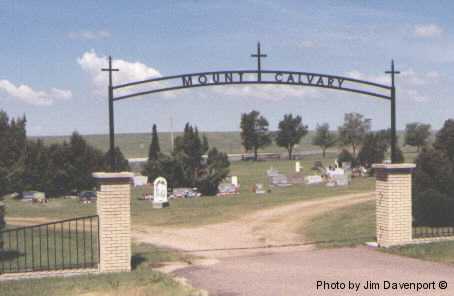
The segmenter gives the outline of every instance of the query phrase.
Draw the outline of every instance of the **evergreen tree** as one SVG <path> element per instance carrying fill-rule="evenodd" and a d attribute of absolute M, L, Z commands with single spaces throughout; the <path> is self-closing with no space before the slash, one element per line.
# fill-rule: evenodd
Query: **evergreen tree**
<path fill-rule="evenodd" d="M 10 119 L 5 111 L 0 111 L 0 196 L 1 196 L 7 193 L 15 192 L 19 192 L 23 186 L 22 177 L 24 170 L 24 154 L 26 147 L 26 132 L 25 128 L 26 124 L 26 120 L 25 116 L 21 118 L 14 119 Z"/>
<path fill-rule="evenodd" d="M 208 153 L 206 166 L 198 181 L 198 187 L 201 193 L 205 195 L 213 195 L 217 193 L 219 184 L 228 176 L 229 172 L 229 167 L 230 165 L 227 154 L 220 152 L 215 148 L 211 148 Z"/>
<path fill-rule="evenodd" d="M 130 171 L 130 167 L 128 161 L 123 154 L 120 148 L 117 145 L 114 150 L 114 155 L 116 163 L 116 171 Z M 110 164 L 111 154 L 110 150 L 104 154 L 104 158 L 103 161 L 105 170 L 110 172 L 113 171 Z"/>
<path fill-rule="evenodd" d="M 95 182 L 92 176 L 92 172 L 103 170 L 104 164 L 104 158 L 102 152 L 87 144 L 84 138 L 75 131 L 70 138 L 69 147 L 69 161 L 71 165 L 69 173 L 71 180 L 71 189 L 76 191 L 85 190 L 90 190 L 94 188 Z"/>
<path fill-rule="evenodd" d="M 159 138 L 158 136 L 156 124 L 153 124 L 152 131 L 152 138 L 151 143 L 149 147 L 148 159 L 151 160 L 157 160 L 159 156 L 160 150 Z"/>

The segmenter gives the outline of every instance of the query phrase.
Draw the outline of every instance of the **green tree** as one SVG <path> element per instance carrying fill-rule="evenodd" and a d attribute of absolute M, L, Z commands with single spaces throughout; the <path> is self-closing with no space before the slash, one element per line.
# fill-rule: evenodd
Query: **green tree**
<path fill-rule="evenodd" d="M 72 177 L 69 173 L 73 171 L 73 165 L 70 161 L 70 146 L 66 141 L 61 144 L 55 144 L 51 145 L 48 149 L 48 157 L 49 161 L 48 166 L 48 172 L 49 180 L 47 190 L 45 191 L 48 196 L 55 197 L 70 193 L 74 189 L 72 186 Z"/>
<path fill-rule="evenodd" d="M 446 154 L 447 157 L 452 161 L 454 161 L 454 119 L 449 119 L 444 122 L 444 126 L 440 129 L 436 135 L 436 140 L 435 138 L 434 146 L 436 149 L 441 151 Z"/>
<path fill-rule="evenodd" d="M 370 132 L 364 137 L 363 144 L 358 154 L 358 162 L 365 167 L 369 168 L 375 163 L 382 163 L 384 160 L 386 151 L 388 146 L 388 142 L 386 141 L 386 137 L 384 137 L 378 132 Z"/>
<path fill-rule="evenodd" d="M 347 113 L 344 117 L 344 124 L 338 128 L 339 143 L 345 146 L 351 145 L 352 149 L 353 156 L 355 157 L 359 146 L 361 145 L 366 135 L 369 131 L 371 127 L 371 120 L 366 118 L 362 114 L 356 113 Z"/>
<path fill-rule="evenodd" d="M 0 251 L 2 250 L 3 246 L 3 235 L 1 232 L 5 227 L 6 226 L 5 215 L 6 214 L 5 211 L 6 207 L 4 203 L 3 202 L 3 197 L 0 197 Z"/>
<path fill-rule="evenodd" d="M 229 172 L 229 167 L 230 165 L 227 154 L 220 152 L 215 148 L 213 148 L 208 151 L 207 162 L 201 175 L 199 178 L 197 186 L 202 194 L 207 195 L 213 195 L 217 193 L 219 184 L 228 176 Z"/>
<path fill-rule="evenodd" d="M 271 135 L 268 129 L 269 124 L 265 117 L 261 116 L 258 111 L 253 110 L 249 113 L 245 113 L 241 115 L 241 124 L 240 122 L 241 132 L 242 144 L 246 151 L 253 151 L 254 155 L 254 159 L 257 161 L 258 149 L 265 147 L 271 144 Z"/>
<path fill-rule="evenodd" d="M 121 150 L 117 145 L 114 150 L 114 155 L 116 163 L 116 167 L 115 171 L 130 171 L 130 168 L 128 160 L 125 157 Z M 110 172 L 114 171 L 111 167 L 110 163 L 111 157 L 111 151 L 109 149 L 104 155 L 104 157 L 103 161 L 105 170 Z"/>
<path fill-rule="evenodd" d="M 335 133 L 329 131 L 329 123 L 325 123 L 321 125 L 317 124 L 316 131 L 316 133 L 312 141 L 313 145 L 319 146 L 322 150 L 322 154 L 323 158 L 325 158 L 327 149 L 335 145 L 337 140 L 336 137 Z"/>
<path fill-rule="evenodd" d="M 209 150 L 209 145 L 206 136 L 201 137 L 197 128 L 187 123 L 185 126 L 183 135 L 176 137 L 175 142 L 175 148 L 171 156 L 159 152 L 157 160 L 149 159 L 144 168 L 143 174 L 148 176 L 150 181 L 154 180 L 156 177 L 161 176 L 167 179 L 170 188 L 181 187 L 197 187 L 203 195 L 211 195 L 217 193 L 218 184 L 228 175 L 228 171 L 229 164 L 227 155 L 218 151 L 215 147 Z M 208 156 L 206 161 L 203 160 L 203 155 L 208 151 Z"/>
<path fill-rule="evenodd" d="M 414 123 L 410 123 L 406 125 L 405 134 L 405 145 L 416 146 L 417 148 L 417 152 L 420 152 L 421 147 L 423 147 L 427 145 L 428 141 L 431 131 L 431 125 L 429 124 L 425 124 L 416 122 Z"/>
<path fill-rule="evenodd" d="M 152 131 L 152 139 L 149 148 L 148 159 L 151 160 L 157 160 L 159 156 L 160 150 L 159 138 L 158 136 L 156 124 L 153 124 Z"/>
<path fill-rule="evenodd" d="M 71 165 L 68 173 L 70 177 L 71 190 L 81 191 L 82 190 L 90 190 L 94 188 L 95 182 L 91 174 L 96 171 L 100 171 L 104 169 L 104 158 L 102 152 L 89 145 L 81 135 L 76 132 L 74 132 L 71 137 L 69 143 L 69 158 L 68 160 Z"/>
<path fill-rule="evenodd" d="M 22 176 L 24 171 L 24 154 L 26 147 L 27 140 L 26 137 L 26 117 L 17 118 L 10 119 L 5 111 L 0 111 L 0 196 L 1 196 L 7 193 L 15 192 L 19 192 L 23 186 Z"/>
<path fill-rule="evenodd" d="M 35 190 L 42 191 L 47 193 L 48 188 L 51 181 L 50 175 L 49 164 L 51 160 L 49 158 L 49 153 L 48 149 L 40 139 L 36 141 L 28 141 L 25 152 L 25 166 L 24 171 L 22 177 L 23 186 L 21 191 L 28 190 Z"/>
<path fill-rule="evenodd" d="M 292 159 L 292 155 L 293 151 L 295 145 L 299 143 L 304 136 L 308 133 L 308 125 L 303 125 L 301 116 L 297 116 L 295 117 L 291 114 L 286 114 L 283 119 L 279 122 L 278 129 L 276 136 L 276 142 L 278 146 L 283 147 L 288 150 L 288 156 L 289 160 Z"/>
<path fill-rule="evenodd" d="M 416 168 L 413 175 L 413 210 L 415 219 L 414 223 L 419 226 L 454 226 L 454 222 L 452 216 L 454 209 L 454 171 L 452 163 L 444 151 L 430 148 L 423 148 L 422 152 L 418 154 L 416 161 Z"/>

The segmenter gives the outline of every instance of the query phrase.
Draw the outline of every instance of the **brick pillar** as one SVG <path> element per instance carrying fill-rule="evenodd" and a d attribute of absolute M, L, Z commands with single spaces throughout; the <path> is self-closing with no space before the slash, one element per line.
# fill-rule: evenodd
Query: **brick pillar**
<path fill-rule="evenodd" d="M 97 182 L 97 213 L 99 217 L 99 258 L 100 262 L 99 267 L 99 272 L 119 272 L 131 270 L 131 215 L 130 211 L 131 195 L 131 185 L 133 174 L 128 172 L 114 173 L 92 173 Z"/>
<path fill-rule="evenodd" d="M 376 232 L 378 245 L 382 247 L 386 247 L 408 243 L 412 240 L 412 171 L 415 167 L 415 164 L 376 164 L 372 166 L 376 171 Z"/>

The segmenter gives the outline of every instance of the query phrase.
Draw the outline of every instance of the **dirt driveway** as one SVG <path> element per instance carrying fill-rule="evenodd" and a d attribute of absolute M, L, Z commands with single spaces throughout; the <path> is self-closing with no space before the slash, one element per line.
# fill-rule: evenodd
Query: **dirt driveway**
<path fill-rule="evenodd" d="M 254 248 L 275 245 L 297 244 L 305 242 L 303 234 L 296 232 L 304 222 L 318 215 L 333 209 L 373 200 L 375 194 L 369 193 L 352 194 L 320 199 L 309 201 L 304 201 L 257 211 L 234 221 L 187 228 L 159 227 L 152 227 L 140 225 L 135 225 L 133 229 L 133 240 L 188 251 L 246 248 Z M 231 252 L 216 252 L 210 253 L 204 252 L 202 256 L 210 256 L 221 257 L 225 255 L 231 255 Z"/>

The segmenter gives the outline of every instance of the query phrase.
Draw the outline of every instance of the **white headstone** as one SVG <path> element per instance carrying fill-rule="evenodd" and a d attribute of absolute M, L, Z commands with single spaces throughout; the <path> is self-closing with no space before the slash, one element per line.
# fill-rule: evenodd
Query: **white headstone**
<path fill-rule="evenodd" d="M 134 176 L 133 178 L 133 182 L 135 187 L 142 186 L 146 185 L 148 181 L 148 177 L 147 176 L 143 176 L 139 175 L 141 176 Z"/>
<path fill-rule="evenodd" d="M 305 180 L 306 184 L 319 184 L 323 182 L 323 180 L 321 176 L 317 175 L 311 175 L 313 176 L 309 176 L 305 177 Z"/>
<path fill-rule="evenodd" d="M 301 165 L 299 161 L 296 161 L 295 166 L 295 170 L 298 174 L 301 170 Z"/>
<path fill-rule="evenodd" d="M 167 183 L 166 179 L 162 177 L 157 177 L 154 182 L 154 186 L 153 203 L 159 204 L 163 204 L 168 203 L 167 190 Z"/>
<path fill-rule="evenodd" d="M 239 176 L 232 176 L 231 179 L 231 184 L 237 187 L 239 186 L 238 177 Z"/>

